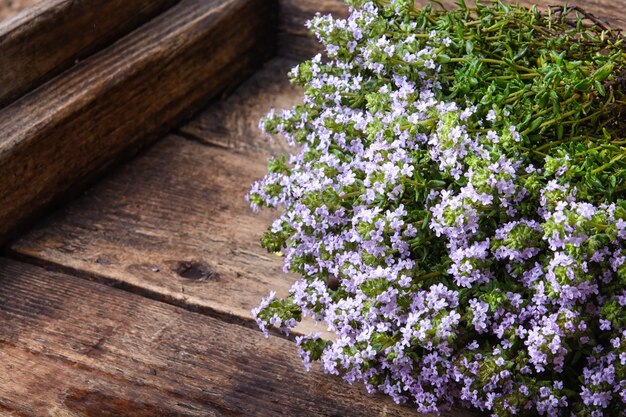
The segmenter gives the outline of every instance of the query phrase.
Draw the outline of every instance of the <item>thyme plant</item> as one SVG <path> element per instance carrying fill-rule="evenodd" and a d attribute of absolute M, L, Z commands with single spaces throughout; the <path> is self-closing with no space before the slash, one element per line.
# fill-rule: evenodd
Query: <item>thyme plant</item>
<path fill-rule="evenodd" d="M 272 294 L 252 313 L 262 329 L 288 331 L 307 314 L 338 334 L 333 342 L 312 334 L 296 338 L 306 365 L 318 360 L 326 372 L 341 375 L 349 382 L 361 381 L 371 392 L 384 392 L 399 402 L 412 402 L 419 412 L 438 412 L 456 403 L 490 412 L 493 416 L 625 416 L 626 405 L 626 142 L 623 119 L 626 55 L 622 36 L 579 9 L 566 6 L 541 11 L 497 2 L 466 4 L 461 0 L 452 11 L 435 4 L 418 9 L 411 0 L 350 0 L 351 14 L 346 20 L 319 15 L 309 23 L 327 52 L 295 67 L 290 78 L 305 89 L 304 102 L 290 110 L 270 114 L 261 124 L 269 134 L 282 134 L 295 147 L 292 154 L 270 160 L 267 177 L 254 184 L 248 197 L 253 208 L 267 207 L 283 209 L 261 242 L 269 251 L 284 253 L 285 269 L 302 275 L 285 299 Z"/>

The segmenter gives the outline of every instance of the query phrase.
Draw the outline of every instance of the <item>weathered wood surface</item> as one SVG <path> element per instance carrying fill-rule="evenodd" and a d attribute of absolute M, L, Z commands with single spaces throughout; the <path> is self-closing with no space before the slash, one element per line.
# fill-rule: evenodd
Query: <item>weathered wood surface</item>
<path fill-rule="evenodd" d="M 277 139 L 270 138 L 260 133 L 259 122 L 272 108 L 278 111 L 291 108 L 302 100 L 303 89 L 293 85 L 288 81 L 287 73 L 299 62 L 288 58 L 277 57 L 268 62 L 238 89 L 229 96 L 211 105 L 178 130 L 184 136 L 198 140 L 204 143 L 233 149 L 272 154 L 281 154 L 289 149 L 285 142 Z"/>
<path fill-rule="evenodd" d="M 70 71 L 0 111 L 0 244 L 19 225 L 68 193 L 75 193 L 88 181 L 150 139 L 166 131 L 200 107 L 211 97 L 231 87 L 253 71 L 271 52 L 274 36 L 271 24 L 275 11 L 274 3 L 264 0 L 184 0 L 178 4 L 107 49 L 73 67 Z"/>
<path fill-rule="evenodd" d="M 252 213 L 244 197 L 251 182 L 262 176 L 265 169 L 264 158 L 255 158 L 217 147 L 210 147 L 171 135 L 158 143 L 145 153 L 93 189 L 10 247 L 13 253 L 35 262 L 57 265 L 63 268 L 103 279 L 120 287 L 194 310 L 213 314 L 230 321 L 249 322 L 251 309 L 273 289 L 284 296 L 295 277 L 283 274 L 281 259 L 260 248 L 259 239 L 273 217 L 272 212 Z"/>
<path fill-rule="evenodd" d="M 293 343 L 277 338 L 265 339 L 260 332 L 197 314 L 94 283 L 0 258 L 0 410 L 0 414 L 22 416 L 87 416 L 91 417 L 208 416 L 415 416 L 413 409 L 395 405 L 390 398 L 367 395 L 361 387 L 348 385 L 315 369 L 307 373 L 299 361 Z"/>
<path fill-rule="evenodd" d="M 32 6 L 42 0 L 0 0 L 0 21 L 11 17 L 27 8 Z"/>
<path fill-rule="evenodd" d="M 346 17 L 348 8 L 342 0 L 281 0 L 278 41 L 279 41 L 279 54 L 296 60 L 308 59 L 322 50 L 319 44 L 311 35 L 309 31 L 305 26 L 306 21 L 312 18 L 316 13 L 329 14 L 338 17 Z M 625 5 L 622 1 L 606 0 L 568 0 L 567 4 L 582 7 L 589 12 L 594 14 L 615 28 L 626 28 L 626 10 Z M 565 4 L 565 1 L 549 0 L 520 0 L 519 3 L 528 6 L 535 4 L 542 7 Z M 442 2 L 446 7 L 454 8 L 457 0 L 443 0 Z M 429 0 L 415 0 L 415 5 L 422 6 L 428 4 Z M 467 0 L 467 4 L 471 4 L 471 0 Z"/>
<path fill-rule="evenodd" d="M 20 0 L 5 3 L 5 7 L 0 6 L 0 17 L 25 8 L 20 15 L 9 21 L 0 22 L 0 100 L 0 107 L 51 78 L 104 46 L 108 45 L 128 33 L 180 0 L 48 0 L 44 1 Z"/>

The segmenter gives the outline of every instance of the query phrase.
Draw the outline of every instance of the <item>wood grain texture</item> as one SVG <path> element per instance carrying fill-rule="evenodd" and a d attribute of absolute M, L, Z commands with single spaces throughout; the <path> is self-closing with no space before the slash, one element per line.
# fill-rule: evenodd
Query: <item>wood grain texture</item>
<path fill-rule="evenodd" d="M 7 19 L 39 2 L 40 0 L 0 0 L 0 20 Z"/>
<path fill-rule="evenodd" d="M 28 0 L 5 2 L 5 7 L 0 6 L 0 17 L 24 9 L 20 15 L 9 21 L 0 22 L 0 99 L 0 107 L 51 78 L 104 46 L 108 45 L 173 5 L 180 0 L 54 0 L 38 1 Z"/>
<path fill-rule="evenodd" d="M 204 143 L 234 149 L 271 154 L 281 154 L 288 150 L 286 143 L 281 140 L 268 137 L 260 133 L 259 122 L 272 108 L 278 111 L 290 108 L 302 101 L 303 89 L 293 85 L 288 81 L 287 73 L 299 62 L 290 59 L 278 57 L 268 62 L 239 88 L 227 97 L 214 103 L 180 128 L 178 132 L 184 136 L 198 140 Z"/>
<path fill-rule="evenodd" d="M 17 227 L 69 193 L 76 194 L 84 184 L 150 139 L 160 135 L 200 108 L 208 99 L 233 86 L 259 66 L 271 51 L 274 35 L 271 25 L 275 11 L 273 2 L 264 0 L 184 0 L 117 43 L 74 67 L 70 71 L 0 111 L 0 205 L 0 244 Z"/>
<path fill-rule="evenodd" d="M 320 45 L 304 25 L 310 19 L 317 13 L 328 14 L 338 17 L 347 17 L 347 7 L 342 0 L 280 0 L 279 32 L 278 37 L 280 55 L 298 60 L 308 59 L 321 51 Z M 626 28 L 626 8 L 622 1 L 604 0 L 568 0 L 566 4 L 579 6 L 594 14 L 613 27 L 622 29 Z M 528 6 L 536 4 L 540 7 L 551 6 L 557 4 L 565 4 L 565 1 L 545 0 L 520 0 L 519 3 Z M 446 7 L 455 8 L 455 0 L 443 0 L 442 2 Z M 415 4 L 420 7 L 429 4 L 428 0 L 416 0 Z M 468 5 L 472 2 L 468 0 Z"/>
<path fill-rule="evenodd" d="M 23 416 L 87 416 L 91 417 L 206 416 L 416 416 L 412 409 L 395 405 L 390 398 L 368 395 L 359 387 L 346 384 L 315 369 L 307 373 L 303 368 L 291 342 L 277 338 L 265 339 L 261 333 L 140 297 L 102 285 L 18 263 L 0 259 L 0 356 L 0 414 Z"/>
<path fill-rule="evenodd" d="M 56 265 L 69 270 L 98 277 L 114 285 L 194 310 L 213 314 L 231 321 L 251 322 L 250 312 L 272 289 L 285 296 L 295 278 L 282 273 L 282 260 L 260 248 L 259 239 L 275 214 L 267 211 L 254 215 L 244 198 L 252 181 L 261 177 L 265 169 L 265 158 L 261 155 L 242 154 L 217 147 L 210 147 L 171 135 L 156 144 L 144 154 L 90 190 L 87 194 L 65 208 L 11 246 L 12 252 L 33 262 Z"/>

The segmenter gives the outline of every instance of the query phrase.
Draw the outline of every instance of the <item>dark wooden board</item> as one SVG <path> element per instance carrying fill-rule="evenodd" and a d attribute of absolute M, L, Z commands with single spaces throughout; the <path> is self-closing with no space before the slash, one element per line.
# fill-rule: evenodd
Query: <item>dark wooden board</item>
<path fill-rule="evenodd" d="M 264 0 L 184 0 L 178 4 L 107 49 L 74 67 L 68 72 L 0 111 L 0 243 L 22 224 L 68 194 L 75 194 L 90 180 L 149 140 L 160 135 L 197 110 L 210 98 L 230 88 L 254 71 L 272 51 L 274 32 L 271 24 L 275 13 L 275 3 Z"/>
<path fill-rule="evenodd" d="M 350 386 L 337 378 L 324 375 L 316 369 L 306 373 L 299 360 L 292 342 L 278 338 L 265 339 L 260 332 L 183 310 L 98 284 L 0 258 L 0 410 L 0 414 L 22 416 L 87 416 L 91 417 L 212 416 L 416 416 L 412 409 L 395 405 L 390 398 L 367 395 L 361 387 Z"/>
<path fill-rule="evenodd" d="M 268 62 L 238 89 L 227 97 L 214 103 L 179 129 L 177 133 L 207 144 L 234 149 L 271 154 L 280 154 L 289 150 L 284 141 L 267 137 L 261 134 L 259 128 L 259 122 L 272 108 L 277 111 L 290 108 L 302 100 L 303 90 L 289 82 L 287 74 L 299 62 L 291 59 L 279 57 Z"/>
<path fill-rule="evenodd" d="M 316 13 L 331 14 L 337 17 L 347 17 L 347 7 L 342 0 L 280 0 L 279 39 L 279 53 L 284 56 L 299 60 L 307 59 L 321 51 L 319 44 L 310 34 L 305 25 L 306 21 L 312 18 Z M 567 4 L 579 6 L 596 15 L 616 28 L 626 28 L 626 4 L 620 0 L 568 0 Z M 535 4 L 541 7 L 554 5 L 565 4 L 565 1 L 551 0 L 522 0 L 518 3 L 529 6 Z M 455 0 L 443 0 L 442 2 L 446 7 L 455 8 Z M 415 0 L 416 5 L 421 6 L 428 4 L 428 0 Z"/>
<path fill-rule="evenodd" d="M 0 107 L 35 87 L 106 45 L 113 42 L 173 5 L 180 0 L 48 0 L 44 1 L 18 0 L 0 7 L 0 19 L 19 10 L 24 9 L 20 15 L 9 21 L 0 22 L 0 102 Z"/>

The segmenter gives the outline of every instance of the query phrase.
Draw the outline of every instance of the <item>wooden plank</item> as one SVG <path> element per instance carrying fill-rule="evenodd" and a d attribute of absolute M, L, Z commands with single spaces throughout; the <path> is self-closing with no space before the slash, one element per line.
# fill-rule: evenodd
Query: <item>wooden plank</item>
<path fill-rule="evenodd" d="M 270 154 L 281 154 L 289 149 L 283 140 L 269 138 L 261 134 L 258 126 L 260 120 L 273 108 L 277 110 L 288 109 L 302 101 L 303 90 L 291 84 L 288 79 L 287 74 L 298 62 L 287 58 L 278 57 L 268 62 L 238 89 L 226 98 L 215 102 L 179 129 L 179 133 L 187 137 L 195 139 L 201 142 L 222 147 L 257 152 L 264 152 Z"/>
<path fill-rule="evenodd" d="M 347 7 L 342 0 L 280 0 L 279 37 L 279 54 L 283 56 L 298 60 L 307 59 L 322 51 L 317 41 L 312 37 L 305 25 L 306 21 L 312 18 L 316 13 L 329 14 L 338 17 L 347 17 Z M 579 6 L 601 18 L 615 28 L 626 28 L 626 10 L 621 2 L 610 0 L 569 0 L 566 4 Z M 543 0 L 520 0 L 519 3 L 528 6 L 535 4 L 544 7 L 564 3 L 563 1 Z M 455 8 L 455 0 L 443 0 L 442 2 L 446 7 Z M 416 5 L 421 7 L 429 3 L 428 0 L 415 0 Z"/>
<path fill-rule="evenodd" d="M 84 280 L 1 259 L 0 266 L 0 414 L 26 416 L 204 416 L 416 416 L 412 409 L 395 405 L 390 398 L 367 395 L 361 387 L 350 386 L 337 378 L 324 375 L 317 369 L 305 372 L 290 341 L 278 338 L 265 339 L 260 332 L 224 322 Z"/>
<path fill-rule="evenodd" d="M 12 15 L 19 10 L 24 11 L 12 20 L 0 23 L 0 107 L 70 67 L 78 60 L 82 60 L 99 49 L 113 42 L 178 2 L 180 0 L 49 0 L 45 1 L 23 0 L 12 1 L 0 7 L 0 19 Z"/>
<path fill-rule="evenodd" d="M 261 177 L 265 169 L 265 157 L 258 155 L 240 154 L 224 148 L 210 147 L 171 135 L 156 144 L 125 167 L 90 190 L 86 195 L 62 210 L 42 225 L 11 245 L 12 253 L 35 262 L 57 266 L 101 279 L 127 289 L 194 310 L 214 314 L 229 320 L 250 321 L 250 310 L 273 289 L 284 296 L 295 278 L 282 273 L 282 260 L 260 248 L 259 239 L 275 214 L 267 211 L 254 215 L 244 198 L 252 181 Z"/>
<path fill-rule="evenodd" d="M 25 9 L 32 6 L 41 0 L 0 0 L 0 21 L 11 17 Z"/>
<path fill-rule="evenodd" d="M 275 10 L 275 2 L 263 0 L 185 0 L 109 48 L 74 67 L 70 71 L 0 111 L 0 205 L 0 244 L 19 226 L 43 211 L 66 194 L 76 194 L 86 183 L 148 140 L 161 134 L 195 111 L 210 98 L 229 88 L 251 73 L 272 51 L 274 32 L 271 24 Z"/>

